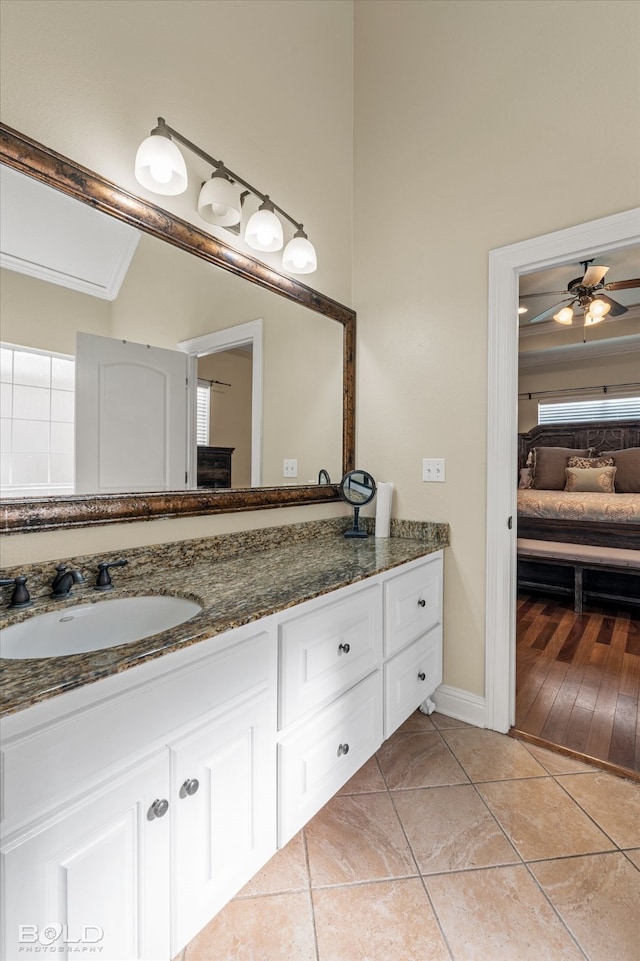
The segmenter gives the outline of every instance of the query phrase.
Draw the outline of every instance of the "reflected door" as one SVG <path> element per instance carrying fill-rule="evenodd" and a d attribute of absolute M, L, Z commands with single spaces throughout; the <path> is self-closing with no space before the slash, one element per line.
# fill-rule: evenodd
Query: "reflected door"
<path fill-rule="evenodd" d="M 78 332 L 76 350 L 76 492 L 81 494 L 147 491 L 181 490 L 186 488 L 187 359 L 184 353 Z"/>

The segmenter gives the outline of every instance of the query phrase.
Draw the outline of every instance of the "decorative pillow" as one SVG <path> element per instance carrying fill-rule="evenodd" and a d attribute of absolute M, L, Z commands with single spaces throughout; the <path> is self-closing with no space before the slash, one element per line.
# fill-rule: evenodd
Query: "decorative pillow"
<path fill-rule="evenodd" d="M 640 493 L 640 447 L 603 452 L 601 456 L 612 456 L 617 469 L 615 484 L 616 491 L 620 493 Z"/>
<path fill-rule="evenodd" d="M 577 449 L 558 447 L 538 447 L 533 449 L 534 456 L 533 463 L 533 480 L 532 487 L 536 489 L 555 490 L 564 490 L 566 481 L 565 470 L 570 456 L 590 457 L 592 448 L 582 449 Z"/>
<path fill-rule="evenodd" d="M 588 492 L 615 493 L 614 481 L 616 472 L 616 466 L 607 466 L 603 467 L 590 467 L 586 468 L 566 467 L 566 483 L 565 490 L 572 492 Z"/>
<path fill-rule="evenodd" d="M 519 489 L 530 489 L 532 486 L 532 472 L 531 468 L 521 468 L 519 473 L 520 475 L 519 483 L 518 485 Z"/>
<path fill-rule="evenodd" d="M 567 467 L 572 468 L 591 468 L 601 467 L 614 466 L 614 462 L 613 457 L 579 457 L 573 456 L 568 459 Z"/>

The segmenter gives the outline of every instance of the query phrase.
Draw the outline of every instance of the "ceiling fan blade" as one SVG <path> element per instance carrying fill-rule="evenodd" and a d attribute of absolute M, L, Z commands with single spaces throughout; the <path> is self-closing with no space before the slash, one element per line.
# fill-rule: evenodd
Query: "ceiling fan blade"
<path fill-rule="evenodd" d="M 591 287 L 595 286 L 602 281 L 603 278 L 610 268 L 606 266 L 593 265 L 588 267 L 582 280 L 582 285 L 586 287 Z"/>
<path fill-rule="evenodd" d="M 573 298 L 566 298 L 565 300 L 555 304 L 552 307 L 548 308 L 537 315 L 526 321 L 526 326 L 544 321 L 552 318 L 555 313 L 557 313 L 562 306 L 573 302 Z"/>
<path fill-rule="evenodd" d="M 636 288 L 640 287 L 640 278 L 630 279 L 631 280 L 612 282 L 604 285 L 604 289 L 609 291 L 614 290 L 618 290 Z"/>
<path fill-rule="evenodd" d="M 546 296 L 560 296 L 568 294 L 566 288 L 565 290 L 546 292 L 536 292 L 528 294 L 520 295 L 519 300 L 526 299 L 533 297 Z"/>
<path fill-rule="evenodd" d="M 621 315 L 628 312 L 628 308 L 609 297 L 600 293 L 597 294 L 598 299 L 602 300 L 609 304 L 611 308 L 609 312 L 608 316 L 612 317 Z"/>

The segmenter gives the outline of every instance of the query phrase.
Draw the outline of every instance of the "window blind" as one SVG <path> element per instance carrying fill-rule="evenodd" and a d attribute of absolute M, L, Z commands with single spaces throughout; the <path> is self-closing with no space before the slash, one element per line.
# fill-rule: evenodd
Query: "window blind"
<path fill-rule="evenodd" d="M 199 379 L 197 387 L 196 427 L 197 441 L 197 445 L 209 446 L 210 428 L 210 383 Z"/>
<path fill-rule="evenodd" d="M 599 420 L 614 420 L 640 418 L 640 396 L 630 397 L 604 398 L 595 400 L 556 402 L 538 402 L 538 424 L 545 424 Z"/>

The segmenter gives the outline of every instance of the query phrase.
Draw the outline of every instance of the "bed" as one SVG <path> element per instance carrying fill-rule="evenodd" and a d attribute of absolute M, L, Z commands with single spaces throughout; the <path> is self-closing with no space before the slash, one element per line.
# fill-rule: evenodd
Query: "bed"
<path fill-rule="evenodd" d="M 545 425 L 538 426 L 518 437 L 519 476 L 517 532 L 518 536 L 518 582 L 522 589 L 575 594 L 575 611 L 582 611 L 583 594 L 587 593 L 598 599 L 640 603 L 640 419 L 624 421 Z M 571 549 L 570 545 L 589 545 L 582 548 Z"/>
<path fill-rule="evenodd" d="M 533 487 L 518 489 L 518 536 L 524 538 L 635 549 L 640 549 L 640 419 L 613 422 L 592 422 L 573 424 L 540 425 L 518 436 L 519 483 L 531 479 Z M 563 481 L 565 474 L 564 468 L 574 450 L 576 455 L 587 457 L 610 452 L 616 468 L 613 492 L 565 491 Z M 544 448 L 544 470 L 536 478 L 535 466 L 540 448 Z M 531 471 L 534 476 L 527 478 L 526 471 Z"/>

